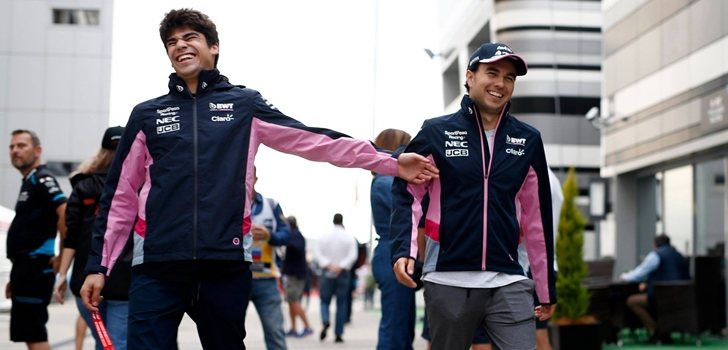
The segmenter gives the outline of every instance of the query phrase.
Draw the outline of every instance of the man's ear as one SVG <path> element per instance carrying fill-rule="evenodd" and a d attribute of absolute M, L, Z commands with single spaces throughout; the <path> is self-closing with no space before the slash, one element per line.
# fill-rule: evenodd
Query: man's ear
<path fill-rule="evenodd" d="M 217 43 L 210 46 L 210 50 L 213 55 L 218 55 L 219 53 L 219 43 Z"/>
<path fill-rule="evenodd" d="M 468 85 L 472 87 L 473 85 L 473 84 L 472 80 L 475 74 L 476 73 L 468 69 L 466 71 L 466 81 Z"/>

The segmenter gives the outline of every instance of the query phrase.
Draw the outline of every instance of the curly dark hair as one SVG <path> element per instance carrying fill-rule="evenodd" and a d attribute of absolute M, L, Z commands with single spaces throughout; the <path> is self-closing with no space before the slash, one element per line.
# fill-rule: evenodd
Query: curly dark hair
<path fill-rule="evenodd" d="M 164 18 L 160 23 L 159 30 L 161 40 L 166 50 L 166 41 L 173 30 L 182 27 L 188 27 L 195 31 L 202 33 L 205 36 L 208 47 L 219 43 L 219 38 L 215 23 L 206 15 L 199 11 L 191 9 L 184 8 L 180 9 L 174 9 L 167 13 Z M 215 66 L 217 66 L 217 62 L 219 58 L 219 53 L 215 58 Z"/>

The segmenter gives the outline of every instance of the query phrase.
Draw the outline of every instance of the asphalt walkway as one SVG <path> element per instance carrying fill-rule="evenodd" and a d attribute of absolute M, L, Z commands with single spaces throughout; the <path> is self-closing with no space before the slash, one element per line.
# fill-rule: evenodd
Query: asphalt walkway
<path fill-rule="evenodd" d="M 312 297 L 307 307 L 307 314 L 314 329 L 315 333 L 305 338 L 287 338 L 288 350 L 317 349 L 333 349 L 370 350 L 376 348 L 378 324 L 381 313 L 376 305 L 374 309 L 364 310 L 362 298 L 357 298 L 354 303 L 354 312 L 352 316 L 352 321 L 346 328 L 343 336 L 345 343 L 333 343 L 333 324 L 326 340 L 321 342 L 318 335 L 321 328 L 319 305 L 318 297 Z M 63 305 L 53 303 L 49 307 L 50 319 L 48 325 L 50 342 L 53 349 L 74 349 L 73 333 L 77 312 L 74 302 L 67 302 Z M 247 348 L 252 350 L 265 349 L 262 328 L 255 308 L 251 305 L 246 322 L 246 329 L 248 333 L 245 343 Z M 186 315 L 179 329 L 178 344 L 180 350 L 196 350 L 201 349 L 194 323 Z M 9 341 L 9 313 L 0 313 L 0 349 L 7 350 L 26 350 L 25 343 L 13 343 Z M 415 349 L 420 350 L 426 349 L 426 342 L 417 335 L 415 342 Z M 84 350 L 94 350 L 94 341 L 88 334 L 84 344 Z M 287 306 L 283 305 L 283 310 L 286 323 L 285 329 L 288 329 L 288 313 Z M 332 315 L 335 308 L 332 302 Z M 418 334 L 422 329 L 417 329 Z"/>

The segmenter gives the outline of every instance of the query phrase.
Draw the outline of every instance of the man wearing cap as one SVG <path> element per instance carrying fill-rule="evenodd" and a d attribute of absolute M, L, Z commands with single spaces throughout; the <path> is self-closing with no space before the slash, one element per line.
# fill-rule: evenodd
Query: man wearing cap
<path fill-rule="evenodd" d="M 58 231 L 65 237 L 66 227 L 63 214 L 66 207 L 66 198 L 56 180 L 41 162 L 42 150 L 39 137 L 32 130 L 13 130 L 9 150 L 11 163 L 23 176 L 19 195 L 15 208 L 15 215 L 7 234 L 7 256 L 13 264 L 10 276 L 10 282 L 6 285 L 5 296 L 12 300 L 10 324 L 10 340 L 16 342 L 25 342 L 30 350 L 51 349 L 47 340 L 46 324 L 48 320 L 47 307 L 50 301 L 55 274 L 58 268 L 58 261 L 55 257 L 55 239 Z"/>
<path fill-rule="evenodd" d="M 430 198 L 425 217 L 425 257 L 422 277 L 425 284 L 425 297 L 433 349 L 468 349 L 476 329 L 480 327 L 487 331 L 495 348 L 506 349 L 535 349 L 535 318 L 549 319 L 556 304 L 553 264 L 552 207 L 548 170 L 542 140 L 539 131 L 509 115 L 510 102 L 517 76 L 526 75 L 526 62 L 503 43 L 486 43 L 472 54 L 466 74 L 466 95 L 462 98 L 460 111 L 425 121 L 419 133 L 407 147 L 406 152 L 416 152 L 432 160 L 440 169 L 440 177 L 421 184 L 411 184 L 395 179 L 393 186 L 393 206 L 391 226 L 393 263 L 396 277 L 404 285 L 416 287 L 412 277 L 418 252 L 416 236 L 418 223 L 423 213 L 422 200 L 427 194 Z M 533 279 L 526 278 L 518 260 L 518 243 L 522 240 L 526 243 Z M 540 305 L 534 312 L 532 294 L 535 289 Z"/>

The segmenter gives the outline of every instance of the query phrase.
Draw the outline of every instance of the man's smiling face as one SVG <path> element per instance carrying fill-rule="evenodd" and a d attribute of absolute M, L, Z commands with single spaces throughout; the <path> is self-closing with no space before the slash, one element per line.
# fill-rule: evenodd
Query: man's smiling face
<path fill-rule="evenodd" d="M 215 56 L 219 53 L 219 48 L 218 44 L 208 45 L 205 36 L 201 33 L 186 27 L 181 27 L 173 30 L 165 42 L 168 56 L 177 75 L 184 80 L 196 79 L 201 71 L 206 70 L 214 69 Z"/>
<path fill-rule="evenodd" d="M 516 75 L 516 68 L 513 62 L 507 59 L 502 59 L 491 63 L 480 63 L 476 71 L 467 70 L 466 77 L 469 88 L 469 95 L 471 99 L 476 105 L 481 113 L 489 115 L 499 115 L 506 103 L 510 100 L 514 90 Z"/>

